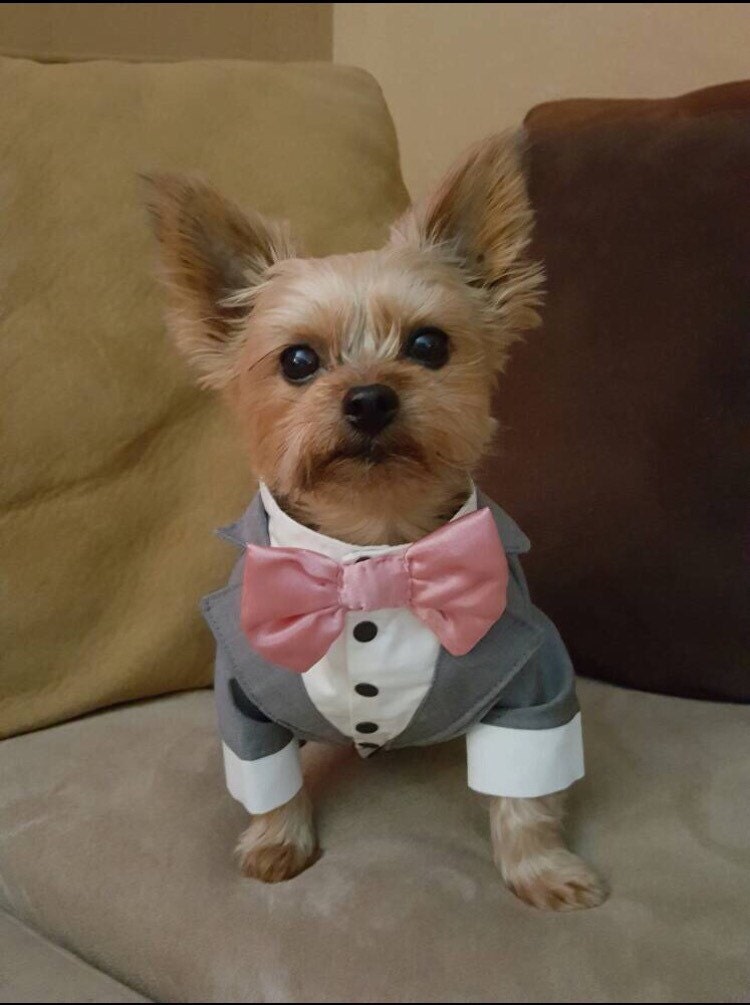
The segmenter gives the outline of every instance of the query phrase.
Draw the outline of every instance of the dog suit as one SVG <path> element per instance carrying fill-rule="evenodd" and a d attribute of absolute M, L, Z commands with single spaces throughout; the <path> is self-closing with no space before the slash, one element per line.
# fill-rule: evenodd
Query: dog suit
<path fill-rule="evenodd" d="M 555 625 L 532 603 L 518 556 L 530 548 L 529 540 L 501 508 L 474 488 L 453 520 L 488 506 L 507 558 L 509 573 L 505 611 L 465 656 L 451 656 L 428 627 L 406 608 L 346 612 L 344 629 L 321 660 L 303 674 L 274 665 L 254 650 L 240 622 L 245 555 L 240 556 L 226 587 L 203 598 L 203 612 L 216 640 L 215 694 L 228 790 L 252 813 L 264 813 L 288 801 L 302 787 L 299 742 L 311 740 L 354 745 L 361 756 L 401 747 L 430 745 L 466 735 L 468 786 L 487 795 L 534 797 L 565 789 L 584 774 L 581 725 L 572 664 Z M 248 544 L 313 550 L 344 565 L 397 550 L 388 546 L 355 547 L 302 526 L 285 513 L 263 485 L 240 521 L 217 532 L 244 552 Z"/>

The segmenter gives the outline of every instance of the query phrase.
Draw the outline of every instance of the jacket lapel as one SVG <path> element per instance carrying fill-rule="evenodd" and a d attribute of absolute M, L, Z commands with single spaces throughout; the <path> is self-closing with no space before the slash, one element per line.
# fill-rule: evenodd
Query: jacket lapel
<path fill-rule="evenodd" d="M 205 597 L 202 602 L 203 613 L 217 640 L 229 657 L 233 672 L 242 688 L 263 713 L 301 738 L 347 744 L 351 742 L 322 715 L 308 697 L 301 674 L 271 664 L 258 655 L 251 647 L 241 628 L 240 611 L 244 554 L 236 563 L 228 586 Z M 248 542 L 269 547 L 268 521 L 259 494 L 257 494 L 239 522 L 217 530 L 218 536 L 244 550 Z"/>
<path fill-rule="evenodd" d="M 534 622 L 527 594 L 513 572 L 523 577 L 514 556 L 530 550 L 530 541 L 513 520 L 497 505 L 480 491 L 477 495 L 478 508 L 488 507 L 494 520 L 511 568 L 506 610 L 489 631 L 468 654 L 457 658 L 441 647 L 432 683 L 422 703 L 406 728 L 393 742 L 394 747 L 429 744 L 444 741 L 462 733 L 494 704 L 499 694 L 542 644 L 544 633 Z"/>
<path fill-rule="evenodd" d="M 529 539 L 507 513 L 480 490 L 477 490 L 477 507 L 490 509 L 506 554 L 511 555 L 526 553 L 530 550 L 531 544 Z"/>
<path fill-rule="evenodd" d="M 411 721 L 390 746 L 396 747 L 430 744 L 447 740 L 462 733 L 494 705 L 498 695 L 538 649 L 543 641 L 543 631 L 524 616 L 520 590 L 514 585 L 514 591 L 509 587 L 508 605 L 503 615 L 468 654 L 457 658 L 441 648 L 431 686 Z M 511 597 L 511 592 L 519 593 L 517 597 Z"/>

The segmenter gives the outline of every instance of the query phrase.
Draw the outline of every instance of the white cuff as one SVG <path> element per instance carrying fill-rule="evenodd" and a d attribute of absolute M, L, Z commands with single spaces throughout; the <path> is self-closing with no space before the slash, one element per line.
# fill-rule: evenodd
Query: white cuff
<path fill-rule="evenodd" d="M 241 803 L 252 814 L 266 813 L 289 801 L 302 787 L 303 781 L 297 739 L 292 739 L 285 747 L 273 754 L 253 761 L 245 761 L 239 758 L 226 744 L 222 744 L 227 788 L 232 796 Z"/>
<path fill-rule="evenodd" d="M 583 750 L 580 712 L 567 723 L 550 729 L 517 729 L 478 723 L 467 732 L 468 787 L 478 792 L 489 795 L 526 798 L 542 796 L 565 789 L 584 774 Z"/>

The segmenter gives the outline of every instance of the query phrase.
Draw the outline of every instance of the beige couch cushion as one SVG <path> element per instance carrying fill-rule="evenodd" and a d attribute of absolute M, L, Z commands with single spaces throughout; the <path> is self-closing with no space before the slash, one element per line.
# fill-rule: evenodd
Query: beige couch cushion
<path fill-rule="evenodd" d="M 115 702 L 203 684 L 210 676 L 212 645 L 196 611 L 199 596 L 222 581 L 233 556 L 211 536 L 212 527 L 236 515 L 253 489 L 246 465 L 213 399 L 196 391 L 163 337 L 161 294 L 152 277 L 153 252 L 137 190 L 136 171 L 153 168 L 199 171 L 236 200 L 293 220 L 313 253 L 361 249 L 378 241 L 406 201 L 391 121 L 376 83 L 361 71 L 324 65 L 200 62 L 166 65 L 99 63 L 48 66 L 0 58 L 0 117 L 2 228 L 0 235 L 0 452 L 4 463 L 0 491 L 0 637 L 0 736 L 36 727 Z"/>
<path fill-rule="evenodd" d="M 5 912 L 0 913 L 0 1003 L 44 1003 L 59 1002 L 135 1003 L 150 1001 L 36 933 Z"/>
<path fill-rule="evenodd" d="M 0 790 L 0 883 L 8 909 L 147 996 L 161 1001 L 394 1002 L 694 1002 L 745 1001 L 750 983 L 750 834 L 748 714 L 747 708 L 649 695 L 582 680 L 580 687 L 587 745 L 588 776 L 575 790 L 571 829 L 574 845 L 600 867 L 614 888 L 610 901 L 595 911 L 549 917 L 523 906 L 504 889 L 491 863 L 485 807 L 466 787 L 463 743 L 397 752 L 361 762 L 347 751 L 336 751 L 326 764 L 320 748 L 304 750 L 316 791 L 323 855 L 314 867 L 288 883 L 269 887 L 239 877 L 230 852 L 246 817 L 225 791 L 210 692 L 195 692 L 117 709 L 5 742 Z"/>

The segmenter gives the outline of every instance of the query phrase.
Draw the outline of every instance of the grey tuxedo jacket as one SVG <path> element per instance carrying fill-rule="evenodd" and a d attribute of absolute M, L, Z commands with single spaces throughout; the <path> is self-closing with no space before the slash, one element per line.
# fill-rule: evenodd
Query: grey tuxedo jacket
<path fill-rule="evenodd" d="M 477 722 L 519 729 L 550 729 L 568 723 L 578 712 L 573 668 L 565 647 L 553 623 L 532 603 L 518 556 L 531 547 L 525 535 L 502 509 L 479 492 L 478 507 L 488 506 L 493 515 L 508 560 L 510 573 L 505 612 L 468 654 L 456 658 L 441 648 L 431 686 L 408 726 L 384 748 L 430 745 L 460 736 Z M 203 598 L 202 609 L 216 640 L 215 694 L 221 735 L 226 745 L 242 760 L 253 760 L 275 754 L 294 738 L 350 745 L 351 741 L 321 714 L 307 695 L 301 675 L 270 663 L 253 650 L 239 623 L 245 546 L 249 543 L 269 546 L 268 519 L 258 494 L 240 520 L 216 533 L 243 551 L 226 587 Z"/>

